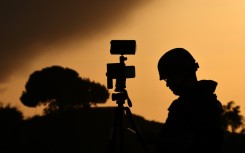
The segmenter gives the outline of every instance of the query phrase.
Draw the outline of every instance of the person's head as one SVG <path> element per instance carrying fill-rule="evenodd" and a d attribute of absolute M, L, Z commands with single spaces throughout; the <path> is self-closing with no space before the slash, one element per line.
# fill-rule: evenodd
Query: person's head
<path fill-rule="evenodd" d="M 160 59 L 158 63 L 158 70 L 160 78 L 160 80 L 165 80 L 167 84 L 168 87 L 172 90 L 174 94 L 179 95 L 183 94 L 187 88 L 194 84 L 193 83 L 197 82 L 196 73 L 196 72 L 199 67 L 198 63 L 195 62 L 195 60 L 190 53 L 186 50 L 182 48 L 175 48 L 165 53 Z"/>

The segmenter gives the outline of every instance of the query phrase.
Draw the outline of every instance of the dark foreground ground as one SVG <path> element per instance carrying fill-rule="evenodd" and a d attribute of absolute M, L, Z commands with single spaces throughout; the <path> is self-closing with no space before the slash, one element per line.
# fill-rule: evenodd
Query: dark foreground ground
<path fill-rule="evenodd" d="M 109 139 L 111 135 L 111 129 L 113 122 L 115 108 L 94 108 L 92 109 L 84 109 L 68 111 L 60 113 L 55 113 L 44 116 L 37 116 L 27 120 L 16 122 L 10 120 L 6 120 L 1 123 L 0 132 L 2 133 L 0 139 L 0 153 L 15 153 L 19 152 L 28 153 L 107 153 L 109 146 Z M 129 129 L 133 129 L 133 128 L 129 117 L 125 117 L 123 124 L 125 133 L 119 132 L 115 135 L 119 137 L 114 145 L 117 152 L 121 144 L 119 140 L 121 133 L 124 137 L 124 153 L 136 153 L 144 152 L 143 146 L 146 146 L 150 151 L 150 153 L 155 153 L 155 143 L 158 134 L 161 128 L 162 123 L 146 120 L 142 117 L 133 115 L 135 122 L 140 129 L 140 133 L 143 137 L 143 141 L 147 144 L 142 145 L 136 134 Z M 240 134 L 233 134 L 227 133 L 226 136 L 224 149 L 224 153 L 241 153 L 245 152 L 245 136 Z"/>

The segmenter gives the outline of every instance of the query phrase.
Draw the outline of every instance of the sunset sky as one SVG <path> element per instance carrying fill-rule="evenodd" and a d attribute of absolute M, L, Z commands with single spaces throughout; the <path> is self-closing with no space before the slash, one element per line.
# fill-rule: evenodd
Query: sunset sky
<path fill-rule="evenodd" d="M 23 1 L 13 0 L 8 2 L 0 2 L 0 53 L 0 101 L 17 106 L 27 116 L 40 113 L 42 108 L 29 108 L 22 105 L 19 99 L 30 74 L 45 67 L 58 65 L 76 70 L 81 76 L 100 83 L 106 85 L 106 63 L 119 63 L 119 55 L 110 55 L 110 41 L 115 39 L 126 40 L 136 40 L 137 48 L 135 55 L 128 55 L 127 65 L 134 65 L 136 69 L 136 78 L 127 80 L 127 90 L 133 103 L 132 113 L 142 116 L 149 120 L 164 122 L 167 116 L 167 109 L 176 96 L 165 86 L 165 82 L 159 81 L 157 66 L 158 59 L 167 51 L 173 48 L 180 47 L 187 49 L 194 56 L 200 67 L 197 72 L 198 79 L 211 79 L 218 82 L 216 94 L 223 105 L 232 100 L 241 107 L 242 114 L 245 116 L 245 32 L 245 0 L 125 0 L 121 1 L 107 0 L 76 0 L 72 1 L 56 0 L 33 1 L 29 0 Z M 117 106 L 110 99 L 103 106 Z"/>

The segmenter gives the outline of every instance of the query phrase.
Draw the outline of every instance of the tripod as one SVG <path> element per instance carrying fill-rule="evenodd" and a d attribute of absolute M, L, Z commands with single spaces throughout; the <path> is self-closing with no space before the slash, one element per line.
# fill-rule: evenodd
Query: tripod
<path fill-rule="evenodd" d="M 137 137 L 145 152 L 145 153 L 149 153 L 149 152 L 144 141 L 139 129 L 134 119 L 130 110 L 130 108 L 128 108 L 132 106 L 131 100 L 129 98 L 126 90 L 123 92 L 115 94 L 114 95 L 114 96 L 117 101 L 118 107 L 115 108 L 113 123 L 111 129 L 110 137 L 109 138 L 109 142 L 108 153 L 114 153 L 116 149 L 116 140 L 120 141 L 119 142 L 119 149 L 120 153 L 124 153 L 124 123 L 123 125 L 124 120 L 124 116 L 126 113 L 126 118 L 127 116 L 134 129 L 132 130 L 137 136 Z M 124 107 L 125 100 L 127 99 L 129 107 Z M 119 137 L 117 137 L 117 134 L 119 134 Z"/>

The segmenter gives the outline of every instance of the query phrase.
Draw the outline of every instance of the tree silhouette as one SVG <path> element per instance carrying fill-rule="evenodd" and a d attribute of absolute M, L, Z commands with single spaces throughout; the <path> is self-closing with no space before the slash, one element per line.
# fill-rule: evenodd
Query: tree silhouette
<path fill-rule="evenodd" d="M 71 108 L 78 108 L 83 107 L 81 108 L 89 107 L 94 104 L 101 103 L 105 103 L 109 96 L 109 92 L 105 86 L 95 82 L 88 80 L 90 79 L 81 78 L 77 72 L 69 68 L 64 68 L 60 66 L 50 66 L 52 67 L 47 67 L 39 71 L 36 71 L 31 74 L 25 86 L 25 90 L 22 94 L 20 98 L 21 102 L 25 105 L 31 107 L 35 107 L 39 105 L 48 105 L 47 109 L 45 109 L 45 113 L 56 110 L 63 110 Z"/>
<path fill-rule="evenodd" d="M 235 106 L 235 102 L 231 101 L 226 104 L 228 105 L 223 105 L 224 110 L 223 119 L 224 128 L 227 130 L 229 130 L 230 127 L 232 133 L 234 133 L 240 128 L 242 128 L 243 128 L 244 123 L 244 118 L 240 113 L 240 106 L 236 105 Z M 243 129 L 242 129 L 242 131 L 243 133 Z"/>

